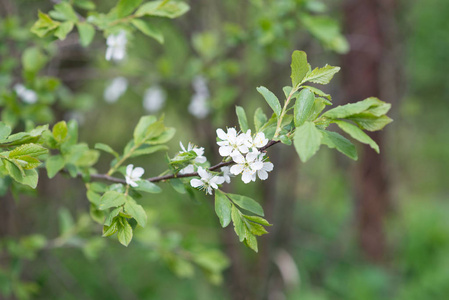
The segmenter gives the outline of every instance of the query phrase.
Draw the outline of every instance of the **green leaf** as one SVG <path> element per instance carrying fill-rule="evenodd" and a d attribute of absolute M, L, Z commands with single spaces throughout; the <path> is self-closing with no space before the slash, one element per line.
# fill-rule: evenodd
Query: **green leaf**
<path fill-rule="evenodd" d="M 74 5 L 80 8 L 87 10 L 94 10 L 96 7 L 95 3 L 89 0 L 74 0 Z"/>
<path fill-rule="evenodd" d="M 78 18 L 76 14 L 71 5 L 67 2 L 60 2 L 54 6 L 54 8 L 57 13 L 58 19 L 65 21 L 77 22 Z"/>
<path fill-rule="evenodd" d="M 104 226 L 103 229 L 103 235 L 101 236 L 105 237 L 110 236 L 117 232 L 119 227 L 119 218 L 115 218 L 117 219 L 114 219 L 110 226 Z"/>
<path fill-rule="evenodd" d="M 224 193 L 219 190 L 215 190 L 215 211 L 220 221 L 221 226 L 224 228 L 230 224 L 231 220 L 231 207 L 232 205 Z"/>
<path fill-rule="evenodd" d="M 25 71 L 36 72 L 43 68 L 47 62 L 47 58 L 38 47 L 30 47 L 25 50 L 22 56 L 22 61 L 23 67 Z"/>
<path fill-rule="evenodd" d="M 180 179 L 173 179 L 169 180 L 170 185 L 172 186 L 175 191 L 181 194 L 185 194 L 187 192 L 183 183 Z"/>
<path fill-rule="evenodd" d="M 154 138 L 152 138 L 145 142 L 146 144 L 151 145 L 163 144 L 166 143 L 172 139 L 176 132 L 176 130 L 175 128 L 167 127 L 169 128 L 165 128 L 164 132 L 160 135 Z"/>
<path fill-rule="evenodd" d="M 145 227 L 147 222 L 147 215 L 144 209 L 141 205 L 137 204 L 136 201 L 129 196 L 126 197 L 127 201 L 124 206 L 126 212 L 134 218 L 140 226 Z"/>
<path fill-rule="evenodd" d="M 384 102 L 374 97 L 370 97 L 365 100 L 336 107 L 324 113 L 323 116 L 333 119 L 337 119 L 346 118 L 363 112 L 369 110 L 374 110 L 375 114 L 379 112 L 375 110 L 380 106 L 380 112 L 388 111 L 390 106 Z"/>
<path fill-rule="evenodd" d="M 122 205 L 126 202 L 126 199 L 125 194 L 114 191 L 108 191 L 100 198 L 100 202 L 99 209 L 104 210 L 108 208 L 121 206 Z"/>
<path fill-rule="evenodd" d="M 148 2 L 144 4 L 136 11 L 135 16 L 141 16 L 145 15 L 172 18 L 176 18 L 184 14 L 190 9 L 189 5 L 184 2 L 178 1 L 168 1 L 162 0 L 164 1 L 154 1 Z"/>
<path fill-rule="evenodd" d="M 313 93 L 309 90 L 308 89 L 304 89 L 299 92 L 294 107 L 294 122 L 296 127 L 298 127 L 302 125 L 308 120 L 312 113 L 315 101 L 315 97 Z"/>
<path fill-rule="evenodd" d="M 245 243 L 246 245 L 257 253 L 258 251 L 258 246 L 256 237 L 253 235 L 248 233 L 246 237 Z"/>
<path fill-rule="evenodd" d="M 393 120 L 387 116 L 383 115 L 378 117 L 370 113 L 364 113 L 366 112 L 354 115 L 352 115 L 346 119 L 354 121 L 357 125 L 363 129 L 370 131 L 377 131 L 382 129 L 388 124 L 392 122 Z"/>
<path fill-rule="evenodd" d="M 240 195 L 234 194 L 226 194 L 232 201 L 240 207 L 252 213 L 262 216 L 264 216 L 263 208 L 262 207 L 259 203 L 252 199 L 248 197 Z"/>
<path fill-rule="evenodd" d="M 76 25 L 78 30 L 80 43 L 83 47 L 86 47 L 92 42 L 95 35 L 95 29 L 91 24 L 84 22 L 82 23 L 77 23 Z"/>
<path fill-rule="evenodd" d="M 146 180 L 140 180 L 135 182 L 139 185 L 138 186 L 134 188 L 136 190 L 149 193 L 159 193 L 163 190 L 160 187 L 153 183 Z"/>
<path fill-rule="evenodd" d="M 136 28 L 146 35 L 153 38 L 159 42 L 161 44 L 165 43 L 164 42 L 164 37 L 161 31 L 148 21 L 143 20 L 139 19 L 133 19 L 131 22 Z"/>
<path fill-rule="evenodd" d="M 100 150 L 101 150 L 110 154 L 111 154 L 117 158 L 119 157 L 119 154 L 110 147 L 109 145 L 101 143 L 96 143 L 94 147 L 95 149 Z"/>
<path fill-rule="evenodd" d="M 259 107 L 258 107 L 255 112 L 254 117 L 254 123 L 256 131 L 257 132 L 261 131 L 260 130 L 267 121 L 267 117 L 264 113 L 262 109 Z"/>
<path fill-rule="evenodd" d="M 58 27 L 60 23 L 51 19 L 48 15 L 43 13 L 40 11 L 38 11 L 38 15 L 39 19 L 35 22 L 30 31 L 40 37 L 43 37 L 50 34 L 51 33 Z"/>
<path fill-rule="evenodd" d="M 362 143 L 367 144 L 378 153 L 380 152 L 379 147 L 375 141 L 373 140 L 365 133 L 359 128 L 356 126 L 347 122 L 341 121 L 334 121 L 341 129 L 347 133 L 353 138 L 357 140 Z"/>
<path fill-rule="evenodd" d="M 309 89 L 311 91 L 316 95 L 321 97 L 328 98 L 326 99 L 331 100 L 331 95 L 325 93 L 321 90 L 317 88 L 309 86 L 303 86 L 303 88 Z"/>
<path fill-rule="evenodd" d="M 3 122 L 0 122 L 0 140 L 6 139 L 11 133 L 11 127 L 7 125 Z"/>
<path fill-rule="evenodd" d="M 253 222 L 258 223 L 265 226 L 273 226 L 268 221 L 262 218 L 257 216 L 253 216 L 243 215 L 243 217 Z"/>
<path fill-rule="evenodd" d="M 38 174 L 36 170 L 34 169 L 28 170 L 24 170 L 16 163 L 11 162 L 13 161 L 3 160 L 6 169 L 11 177 L 16 181 L 22 184 L 27 185 L 34 189 L 36 188 L 38 181 Z"/>
<path fill-rule="evenodd" d="M 262 86 L 260 87 L 258 87 L 257 90 L 264 98 L 269 105 L 277 116 L 279 117 L 281 114 L 282 109 L 279 101 L 277 97 L 270 91 L 266 88 Z"/>
<path fill-rule="evenodd" d="M 297 50 L 292 53 L 291 72 L 292 85 L 294 89 L 295 88 L 300 84 L 309 71 L 309 65 L 307 61 L 307 54 L 303 51 L 299 51 Z"/>
<path fill-rule="evenodd" d="M 50 179 L 54 177 L 58 172 L 64 168 L 65 163 L 64 158 L 60 155 L 49 156 L 45 163 L 47 172 L 47 174 Z"/>
<path fill-rule="evenodd" d="M 48 153 L 48 149 L 45 148 L 39 145 L 30 143 L 31 144 L 24 144 L 16 148 L 9 153 L 9 157 L 12 158 L 19 158 L 26 155 L 28 156 L 37 157 Z"/>
<path fill-rule="evenodd" d="M 122 18 L 129 15 L 130 14 L 141 4 L 142 0 L 120 0 L 116 7 L 116 11 L 117 15 L 118 18 Z"/>
<path fill-rule="evenodd" d="M 53 126 L 52 132 L 54 139 L 60 143 L 64 141 L 67 136 L 68 132 L 68 130 L 67 125 L 65 121 L 61 121 L 57 123 Z"/>
<path fill-rule="evenodd" d="M 59 25 L 54 34 L 57 38 L 61 40 L 65 40 L 66 36 L 71 32 L 74 26 L 74 23 L 71 21 L 66 21 L 68 22 L 64 22 Z"/>
<path fill-rule="evenodd" d="M 266 229 L 261 225 L 257 223 L 250 222 L 246 222 L 246 224 L 248 228 L 251 233 L 251 234 L 259 236 L 263 235 L 268 233 Z"/>
<path fill-rule="evenodd" d="M 354 160 L 357 160 L 358 158 L 357 152 L 355 147 L 349 140 L 337 133 L 324 130 L 322 130 L 322 138 L 321 143 L 326 145 L 330 148 L 334 148 L 336 149 L 343 154 Z"/>
<path fill-rule="evenodd" d="M 121 218 L 118 224 L 117 236 L 120 243 L 125 246 L 128 246 L 132 239 L 133 235 L 132 227 L 130 225 L 126 219 L 122 218 Z"/>
<path fill-rule="evenodd" d="M 113 209 L 106 218 L 104 222 L 104 225 L 107 226 L 111 226 L 112 223 L 115 217 L 119 215 L 119 214 L 122 210 L 122 207 L 118 207 L 114 209 Z"/>
<path fill-rule="evenodd" d="M 307 76 L 304 80 L 305 81 L 311 82 L 319 84 L 328 84 L 333 77 L 340 69 L 340 67 L 336 67 L 328 65 L 325 66 L 321 68 L 316 68 L 309 74 Z"/>
<path fill-rule="evenodd" d="M 146 155 L 154 153 L 158 151 L 167 150 L 168 150 L 168 147 L 166 145 L 162 145 L 150 146 L 145 145 L 140 147 L 132 153 L 129 157 L 134 157 L 142 155 Z"/>
<path fill-rule="evenodd" d="M 234 205 L 232 205 L 231 210 L 231 217 L 234 227 L 234 229 L 236 233 L 239 238 L 240 242 L 241 242 L 245 239 L 246 235 L 245 236 L 246 229 L 242 219 L 241 218 L 240 212 L 238 210 Z"/>
<path fill-rule="evenodd" d="M 249 128 L 246 114 L 244 109 L 240 106 L 236 106 L 236 114 L 238 118 L 239 125 L 242 132 L 246 132 Z"/>
<path fill-rule="evenodd" d="M 314 123 L 307 121 L 301 126 L 296 129 L 294 137 L 294 145 L 297 152 L 302 162 L 306 162 L 317 152 L 319 148 L 321 143 L 322 135 L 320 131 L 316 127 Z"/>
<path fill-rule="evenodd" d="M 96 206 L 98 207 L 101 203 L 101 195 L 98 193 L 90 189 L 89 189 L 86 194 L 87 197 L 89 201 L 90 202 Z"/>
<path fill-rule="evenodd" d="M 322 98 L 315 98 L 315 103 L 314 103 L 312 111 L 308 120 L 309 121 L 314 121 L 320 114 L 324 109 L 326 106 L 326 100 Z"/>
<path fill-rule="evenodd" d="M 134 131 L 134 140 L 135 144 L 139 144 L 143 143 L 152 138 L 154 138 L 160 135 L 164 132 L 165 127 L 162 120 L 156 121 L 156 117 L 152 116 L 143 116 L 139 121 Z"/>

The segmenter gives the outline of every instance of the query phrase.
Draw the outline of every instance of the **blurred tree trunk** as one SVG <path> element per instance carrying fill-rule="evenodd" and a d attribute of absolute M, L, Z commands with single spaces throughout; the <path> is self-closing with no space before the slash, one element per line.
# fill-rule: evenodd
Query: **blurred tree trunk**
<path fill-rule="evenodd" d="M 345 30 L 351 46 L 350 52 L 343 57 L 342 66 L 345 101 L 351 102 L 361 100 L 371 96 L 375 96 L 391 103 L 393 95 L 386 87 L 391 86 L 384 83 L 385 67 L 389 64 L 390 69 L 396 63 L 388 59 L 391 55 L 391 38 L 395 31 L 393 11 L 394 0 L 348 0 L 344 6 L 344 16 Z M 384 259 L 386 252 L 386 238 L 383 224 L 390 202 L 389 188 L 384 154 L 379 155 L 366 145 L 360 156 L 362 161 L 357 165 L 356 180 L 356 216 L 359 244 L 365 257 L 369 260 L 375 262 L 380 262 Z M 379 144 L 381 149 L 385 150 L 385 140 L 384 133 L 380 131 L 368 134 Z M 385 82 L 394 81 L 394 71 Z"/>

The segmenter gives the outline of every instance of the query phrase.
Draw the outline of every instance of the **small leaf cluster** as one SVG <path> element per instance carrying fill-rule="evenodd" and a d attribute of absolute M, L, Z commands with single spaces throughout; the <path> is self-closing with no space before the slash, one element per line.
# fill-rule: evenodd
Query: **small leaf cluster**
<path fill-rule="evenodd" d="M 223 228 L 227 227 L 232 220 L 235 232 L 239 238 L 240 242 L 244 242 L 247 246 L 256 252 L 258 252 L 258 246 L 256 236 L 260 236 L 268 233 L 264 227 L 265 226 L 271 226 L 267 220 L 263 219 L 264 214 L 263 209 L 259 203 L 248 197 L 240 195 L 226 193 L 216 189 L 215 196 L 215 211 Z"/>
<path fill-rule="evenodd" d="M 3 122 L 0 122 L 0 148 L 3 152 L 0 152 L 0 171 L 1 177 L 9 176 L 17 182 L 21 184 L 26 185 L 34 189 L 37 185 L 38 179 L 38 173 L 36 168 L 42 164 L 41 159 L 48 153 L 48 149 L 42 146 L 42 134 L 49 126 L 39 126 L 27 132 L 20 132 L 15 134 L 11 134 L 11 128 Z"/>
<path fill-rule="evenodd" d="M 121 30 L 125 30 L 131 32 L 137 30 L 163 44 L 164 40 L 163 35 L 152 18 L 157 17 L 168 18 L 172 19 L 181 16 L 189 10 L 189 6 L 185 2 L 168 0 L 143 2 L 142 0 L 121 0 L 107 13 L 101 13 L 96 11 L 96 6 L 93 1 L 79 0 L 72 1 L 62 1 L 54 6 L 52 10 L 47 14 L 39 11 L 37 20 L 31 30 L 35 34 L 40 37 L 45 37 L 50 36 L 63 41 L 75 26 L 78 32 L 81 45 L 87 47 L 93 40 L 95 35 L 96 29 L 103 31 L 105 36 L 116 33 Z"/>

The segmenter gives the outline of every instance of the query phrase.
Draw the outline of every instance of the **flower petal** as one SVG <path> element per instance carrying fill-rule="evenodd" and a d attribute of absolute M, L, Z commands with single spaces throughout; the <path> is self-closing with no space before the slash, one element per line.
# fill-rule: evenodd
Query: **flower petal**
<path fill-rule="evenodd" d="M 204 185 L 203 181 L 202 181 L 198 179 L 194 178 L 195 179 L 191 179 L 190 183 L 192 187 L 196 188 L 200 187 Z"/>
<path fill-rule="evenodd" d="M 219 129 L 221 128 L 217 129 L 216 131 L 218 138 L 220 138 L 222 140 L 227 140 L 227 136 L 225 132 L 224 133 L 223 129 Z"/>
<path fill-rule="evenodd" d="M 230 168 L 230 172 L 235 175 L 236 175 L 240 174 L 243 170 L 243 165 L 239 164 L 235 165 L 234 165 Z"/>
<path fill-rule="evenodd" d="M 137 178 L 141 178 L 144 173 L 144 169 L 140 167 L 135 168 L 132 172 L 132 176 L 131 177 L 135 179 Z"/>

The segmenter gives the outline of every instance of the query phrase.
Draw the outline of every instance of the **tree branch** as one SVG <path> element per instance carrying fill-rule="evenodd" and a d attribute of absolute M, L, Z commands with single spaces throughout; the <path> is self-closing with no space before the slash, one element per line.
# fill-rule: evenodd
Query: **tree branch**
<path fill-rule="evenodd" d="M 171 174 L 162 176 L 152 177 L 145 180 L 152 182 L 159 182 L 171 179 L 179 178 L 192 177 L 199 176 L 197 171 L 192 173 L 178 174 Z M 126 184 L 126 180 L 107 175 L 108 174 L 90 174 L 91 178 L 102 180 L 105 180 L 113 182 Z M 213 166 L 208 169 L 210 171 L 214 171 L 226 166 L 232 165 L 236 162 L 232 161 L 227 162 L 221 162 Z M 280 142 L 279 140 L 275 141 L 271 139 L 265 146 L 258 149 L 261 153 L 270 147 Z"/>

